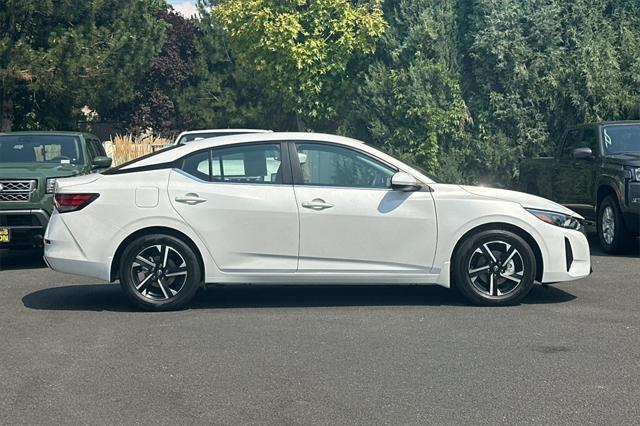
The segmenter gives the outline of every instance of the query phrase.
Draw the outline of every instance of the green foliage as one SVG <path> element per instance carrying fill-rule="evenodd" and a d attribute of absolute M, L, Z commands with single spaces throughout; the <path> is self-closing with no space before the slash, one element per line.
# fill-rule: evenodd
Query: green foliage
<path fill-rule="evenodd" d="M 228 34 L 222 29 L 210 10 L 207 2 L 199 1 L 200 18 L 197 23 L 197 36 L 195 40 L 195 58 L 193 64 L 193 78 L 188 86 L 179 94 L 177 103 L 179 115 L 185 128 L 205 128 L 250 127 L 276 129 L 280 128 L 285 115 L 280 108 L 280 102 L 273 101 L 259 86 L 252 73 L 246 71 L 234 63 L 229 46 Z"/>
<path fill-rule="evenodd" d="M 115 118 L 138 130 L 147 127 L 166 133 L 205 127 L 251 127 L 285 130 L 300 129 L 341 133 L 370 142 L 422 167 L 446 181 L 480 182 L 508 186 L 516 180 L 521 159 L 552 152 L 566 126 L 588 121 L 640 118 L 640 1 L 631 0 L 198 0 L 199 18 L 189 20 L 167 11 L 165 0 L 5 0 L 0 3 L 0 129 L 13 123 L 16 129 L 57 129 L 73 127 L 79 108 L 86 104 L 106 118 Z"/>
<path fill-rule="evenodd" d="M 139 133 L 147 129 L 152 129 L 157 132 L 168 133 L 182 127 L 181 117 L 177 112 L 177 98 L 190 86 L 190 82 L 195 78 L 194 60 L 196 56 L 195 42 L 196 38 L 196 22 L 192 19 L 188 19 L 172 10 L 162 11 L 158 16 L 167 25 L 166 38 L 159 54 L 153 59 L 150 65 L 138 78 L 134 87 L 135 92 L 132 100 L 120 103 L 115 110 L 107 112 L 111 118 L 117 118 L 130 132 Z"/>
<path fill-rule="evenodd" d="M 552 152 L 566 127 L 575 123 L 594 121 L 637 118 L 640 101 L 638 81 L 640 20 L 638 3 L 633 1 L 579 0 L 568 2 L 557 0 L 475 0 L 465 9 L 463 23 L 467 29 L 460 38 L 463 42 L 460 50 L 465 59 L 462 79 L 467 100 L 475 123 L 471 136 L 482 156 L 472 160 L 470 170 L 485 170 L 489 180 L 509 185 L 516 176 L 521 158 Z"/>
<path fill-rule="evenodd" d="M 346 79 L 347 65 L 352 58 L 373 52 L 376 40 L 382 35 L 385 27 L 379 0 L 364 1 L 356 3 L 346 0 L 222 0 L 213 9 L 213 13 L 230 35 L 231 47 L 240 66 L 260 79 L 270 94 L 283 98 L 287 109 L 311 120 L 327 118 L 336 116 L 335 101 Z"/>
<path fill-rule="evenodd" d="M 352 127 L 364 133 L 359 136 L 401 156 L 408 157 L 431 173 L 439 173 L 438 155 L 443 150 L 450 151 L 454 149 L 468 118 L 455 63 L 455 52 L 450 43 L 455 36 L 455 10 L 453 1 L 427 0 L 404 0 L 385 8 L 385 15 L 390 24 L 390 28 L 379 44 L 375 60 L 368 69 L 360 86 L 359 95 L 354 103 L 355 111 L 350 117 Z"/>
<path fill-rule="evenodd" d="M 59 0 L 4 0 L 0 5 L 0 80 L 2 84 L 2 127 L 10 129 L 13 118 L 14 97 L 20 92 L 32 92 L 32 97 L 67 98 L 66 104 L 77 108 L 86 103 L 99 110 L 106 109 L 113 104 L 132 97 L 135 77 L 144 70 L 163 44 L 165 25 L 155 17 L 166 8 L 165 0 L 95 0 L 87 1 Z M 36 104 L 30 110 L 37 115 L 46 114 Z"/>

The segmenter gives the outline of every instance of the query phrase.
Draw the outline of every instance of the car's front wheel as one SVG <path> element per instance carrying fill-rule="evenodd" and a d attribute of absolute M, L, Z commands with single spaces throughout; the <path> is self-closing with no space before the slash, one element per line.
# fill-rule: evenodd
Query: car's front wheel
<path fill-rule="evenodd" d="M 453 259 L 453 285 L 471 302 L 478 305 L 498 306 L 515 304 L 521 301 L 530 291 L 534 283 L 536 272 L 536 264 L 535 255 L 529 244 L 522 238 L 516 234 L 505 230 L 487 230 L 472 235 L 462 242 Z"/>
<path fill-rule="evenodd" d="M 603 199 L 598 209 L 598 214 L 597 227 L 600 243 L 605 252 L 613 254 L 618 254 L 625 253 L 632 250 L 636 238 L 628 232 L 625 225 L 623 217 L 615 197 L 609 195 Z"/>
<path fill-rule="evenodd" d="M 197 257 L 189 245 L 174 236 L 158 234 L 142 236 L 131 242 L 126 248 L 121 258 L 119 274 L 122 288 L 132 303 L 146 310 L 171 310 L 183 308 L 193 297 L 202 281 L 199 262 Z"/>

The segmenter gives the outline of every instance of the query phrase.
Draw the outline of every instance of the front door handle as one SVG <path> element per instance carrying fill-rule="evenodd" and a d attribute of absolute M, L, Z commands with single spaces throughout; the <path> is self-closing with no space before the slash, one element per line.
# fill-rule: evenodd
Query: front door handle
<path fill-rule="evenodd" d="M 302 205 L 303 208 L 307 208 L 315 210 L 322 210 L 330 208 L 334 207 L 333 206 L 333 204 L 328 203 L 323 200 L 319 198 L 316 198 L 309 202 L 303 202 Z"/>
<path fill-rule="evenodd" d="M 195 193 L 189 193 L 182 196 L 176 196 L 174 201 L 190 205 L 194 205 L 206 202 L 207 200 L 203 198 L 199 197 L 199 195 Z"/>

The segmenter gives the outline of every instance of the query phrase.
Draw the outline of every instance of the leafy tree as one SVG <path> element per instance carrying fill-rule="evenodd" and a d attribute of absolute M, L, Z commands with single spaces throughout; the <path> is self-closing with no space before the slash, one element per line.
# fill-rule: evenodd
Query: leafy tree
<path fill-rule="evenodd" d="M 232 59 L 228 36 L 210 10 L 208 2 L 198 2 L 199 18 L 196 24 L 194 71 L 192 78 L 177 98 L 177 110 L 184 126 L 190 128 L 208 128 L 249 127 L 276 129 L 286 129 L 286 113 L 282 112 L 281 104 L 270 97 L 261 88 L 253 74 L 238 66 Z"/>
<path fill-rule="evenodd" d="M 471 139 L 479 154 L 467 160 L 477 177 L 483 169 L 487 180 L 508 185 L 516 178 L 521 158 L 552 152 L 566 127 L 576 123 L 637 117 L 640 102 L 637 72 L 639 68 L 640 5 L 635 1 L 579 0 L 568 2 L 553 0 L 476 0 L 465 5 L 461 51 L 463 58 L 463 88 L 474 122 Z"/>
<path fill-rule="evenodd" d="M 475 122 L 474 135 L 478 155 L 471 161 L 479 172 L 484 171 L 485 178 L 508 185 L 516 175 L 521 157 L 540 154 L 549 148 L 549 125 L 558 95 L 559 81 L 558 69 L 563 54 L 559 15 L 561 10 L 558 2 L 546 0 L 476 0 L 474 4 L 469 26 L 468 66 L 465 76 L 470 109 Z"/>
<path fill-rule="evenodd" d="M 158 52 L 163 43 L 165 25 L 155 17 L 167 7 L 165 0 L 93 0 L 80 2 L 71 0 L 5 0 L 0 3 L 0 79 L 2 86 L 0 94 L 1 113 L 0 130 L 11 130 L 14 119 L 15 98 L 24 99 L 24 92 L 45 99 L 68 99 L 64 103 L 68 110 L 88 104 L 100 111 L 108 109 L 112 104 L 132 97 L 135 78 Z M 41 109 L 36 108 L 31 111 L 35 114 L 42 113 Z"/>
<path fill-rule="evenodd" d="M 637 72 L 640 68 L 640 4 L 633 1 L 592 1 L 578 0 L 564 5 L 563 12 L 562 34 L 565 48 L 560 73 L 562 92 L 562 103 L 557 114 L 572 121 L 594 121 L 633 118 L 638 116 L 637 108 L 640 102 Z"/>
<path fill-rule="evenodd" d="M 124 123 L 132 131 L 136 133 L 148 128 L 158 132 L 167 133 L 181 128 L 181 119 L 177 112 L 177 100 L 181 93 L 188 88 L 191 82 L 196 76 L 194 64 L 196 60 L 196 24 L 193 19 L 188 19 L 170 9 L 161 11 L 158 18 L 167 24 L 166 39 L 159 54 L 152 60 L 150 65 L 138 79 L 136 83 L 133 99 L 122 103 L 114 111 L 107 113 L 112 118 L 116 118 Z"/>
<path fill-rule="evenodd" d="M 462 95 L 456 59 L 455 39 L 456 33 L 456 9 L 454 0 L 403 0 L 385 4 L 385 16 L 389 23 L 389 28 L 379 44 L 375 60 L 366 72 L 355 103 L 354 114 L 350 115 L 352 129 L 362 138 L 384 147 L 405 158 L 414 161 L 432 173 L 457 175 L 456 170 L 448 171 L 439 168 L 438 157 L 441 152 L 451 153 L 460 147 L 459 143 L 468 115 Z"/>
<path fill-rule="evenodd" d="M 297 113 L 302 118 L 313 120 L 332 118 L 336 115 L 335 101 L 349 76 L 345 75 L 350 59 L 373 52 L 377 40 L 383 33 L 385 25 L 379 0 L 371 0 L 354 3 L 349 0 L 220 0 L 211 11 L 229 35 L 233 54 L 240 67 L 253 74 L 273 97 L 281 97 L 287 110 Z"/>

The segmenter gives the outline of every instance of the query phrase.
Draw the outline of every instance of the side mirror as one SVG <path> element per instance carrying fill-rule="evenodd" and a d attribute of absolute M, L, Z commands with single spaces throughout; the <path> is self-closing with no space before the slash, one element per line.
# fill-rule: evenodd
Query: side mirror
<path fill-rule="evenodd" d="M 93 158 L 92 164 L 93 168 L 99 169 L 104 168 L 108 168 L 110 167 L 112 163 L 112 159 L 110 157 L 102 156 L 98 156 Z"/>
<path fill-rule="evenodd" d="M 403 191 L 418 191 L 421 187 L 420 183 L 412 176 L 407 173 L 401 171 L 393 174 L 391 181 L 391 185 L 392 189 Z"/>
<path fill-rule="evenodd" d="M 593 157 L 593 153 L 590 147 L 580 147 L 576 148 L 572 151 L 571 156 L 575 159 L 588 159 Z"/>

